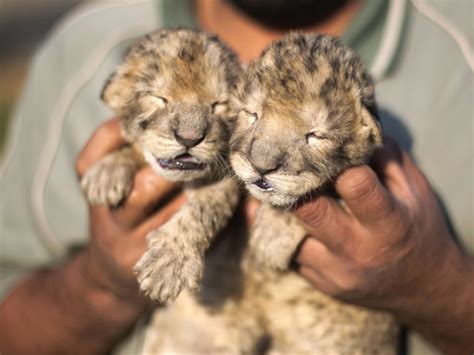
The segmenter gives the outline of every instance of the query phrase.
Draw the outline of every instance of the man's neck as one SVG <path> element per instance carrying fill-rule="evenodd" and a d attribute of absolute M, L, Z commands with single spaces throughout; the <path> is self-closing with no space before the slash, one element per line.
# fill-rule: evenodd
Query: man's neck
<path fill-rule="evenodd" d="M 223 0 L 195 0 L 195 5 L 198 22 L 201 28 L 207 31 L 215 33 L 234 49 L 244 63 L 252 60 L 258 57 L 263 49 L 273 41 L 284 35 L 287 31 L 273 29 L 266 27 L 238 10 L 229 1 Z M 308 27 L 295 29 L 307 32 L 323 33 L 335 36 L 340 36 L 348 26 L 353 17 L 361 7 L 362 0 L 354 0 L 349 2 L 345 5 L 331 17 L 324 21 Z"/>

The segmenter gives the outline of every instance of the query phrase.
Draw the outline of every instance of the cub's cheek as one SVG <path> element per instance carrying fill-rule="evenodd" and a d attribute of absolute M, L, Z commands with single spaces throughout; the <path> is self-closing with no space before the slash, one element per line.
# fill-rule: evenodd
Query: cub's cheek
<path fill-rule="evenodd" d="M 241 153 L 231 153 L 230 158 L 230 162 L 233 169 L 236 174 L 246 183 L 255 179 L 256 178 L 256 174 L 253 170 L 248 162 L 242 157 Z"/>

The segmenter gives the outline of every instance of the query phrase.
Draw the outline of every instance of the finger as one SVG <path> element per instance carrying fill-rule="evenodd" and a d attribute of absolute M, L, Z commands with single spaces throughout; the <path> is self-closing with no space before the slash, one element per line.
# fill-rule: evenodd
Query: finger
<path fill-rule="evenodd" d="M 403 160 L 402 153 L 401 149 L 394 139 L 393 139 L 388 136 L 384 136 L 383 142 L 383 146 L 375 151 L 371 159 L 371 163 L 370 164 L 378 174 L 378 172 L 383 172 L 384 168 L 383 167 L 387 162 L 392 161 L 398 162 L 401 166 Z"/>
<path fill-rule="evenodd" d="M 402 167 L 403 161 L 403 155 L 402 151 L 396 142 L 389 137 L 384 137 L 384 147 L 375 152 L 371 162 L 371 165 L 382 183 L 390 192 L 397 194 L 401 193 L 405 187 L 402 181 L 406 180 L 406 177 Z"/>
<path fill-rule="evenodd" d="M 388 137 L 384 137 L 384 142 L 383 146 L 375 151 L 370 161 L 370 165 L 376 173 L 382 183 L 385 185 L 387 177 L 385 173 L 386 165 L 394 162 L 401 166 L 402 162 L 402 154 L 400 149 L 396 142 L 392 139 Z"/>
<path fill-rule="evenodd" d="M 348 216 L 334 199 L 323 195 L 321 195 L 312 201 L 301 205 L 296 210 L 296 215 L 307 229 L 312 237 L 316 238 L 322 242 L 332 250 L 339 250 L 347 245 L 350 241 L 352 233 L 350 233 L 350 221 Z"/>
<path fill-rule="evenodd" d="M 186 201 L 186 196 L 182 193 L 181 193 L 161 209 L 148 218 L 141 224 L 137 228 L 137 234 L 142 236 L 146 236 L 149 232 L 156 229 L 160 227 L 172 218 L 175 213 L 179 210 Z"/>
<path fill-rule="evenodd" d="M 323 254 L 329 253 L 327 247 L 321 242 L 315 238 L 306 238 L 301 245 L 296 256 L 296 262 L 301 265 L 307 266 L 313 268 L 317 268 L 317 262 Z"/>
<path fill-rule="evenodd" d="M 262 203 L 254 198 L 248 198 L 245 202 L 243 207 L 244 209 L 244 213 L 246 220 L 246 225 L 248 226 L 252 226 L 255 221 L 256 212 L 261 205 L 261 204 Z"/>
<path fill-rule="evenodd" d="M 149 165 L 139 171 L 135 176 L 132 189 L 128 197 L 120 207 L 113 210 L 113 217 L 118 225 L 124 228 L 132 228 L 136 226 L 148 217 L 153 210 L 169 196 L 178 189 L 178 185 L 159 176 L 154 172 Z"/>
<path fill-rule="evenodd" d="M 104 239 L 104 236 L 117 235 L 119 231 L 113 219 L 109 208 L 105 206 L 99 205 L 89 205 L 89 217 L 90 221 L 89 225 L 93 228 L 93 232 L 90 233 L 92 239 L 93 238 L 99 239 L 102 243 L 107 243 L 107 240 Z"/>
<path fill-rule="evenodd" d="M 393 139 L 388 137 L 384 139 L 384 147 L 374 155 L 373 163 L 375 168 L 385 187 L 389 190 L 391 194 L 399 200 L 407 202 L 413 199 L 413 194 L 416 190 L 413 185 L 414 183 L 418 185 L 429 186 L 422 173 L 417 168 L 407 153 L 401 149 Z"/>
<path fill-rule="evenodd" d="M 406 151 L 402 151 L 402 166 L 405 173 L 409 182 L 412 182 L 411 186 L 413 190 L 414 190 L 419 194 L 433 193 L 431 188 L 428 180 L 426 177 L 416 165 L 414 161 Z"/>
<path fill-rule="evenodd" d="M 93 164 L 112 151 L 120 147 L 125 141 L 121 133 L 120 122 L 118 119 L 114 118 L 101 124 L 88 141 L 80 153 L 76 161 L 76 170 L 79 177 L 82 177 L 83 175 Z"/>
<path fill-rule="evenodd" d="M 379 222 L 383 223 L 384 219 L 388 216 L 392 214 L 396 207 L 395 201 L 387 190 L 383 186 L 374 171 L 364 164 L 363 166 L 354 167 L 346 170 L 336 179 L 335 186 L 336 190 L 354 216 L 363 224 Z"/>

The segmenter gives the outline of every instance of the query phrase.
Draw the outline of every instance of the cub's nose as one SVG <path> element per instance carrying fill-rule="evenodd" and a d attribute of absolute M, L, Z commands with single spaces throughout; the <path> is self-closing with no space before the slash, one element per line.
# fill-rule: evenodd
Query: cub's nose
<path fill-rule="evenodd" d="M 255 170 L 257 172 L 262 176 L 269 173 L 276 171 L 283 165 L 283 160 L 285 153 L 282 148 L 277 145 L 270 142 L 266 142 L 259 140 L 253 140 L 250 146 L 248 159 L 251 164 Z"/>
<path fill-rule="evenodd" d="M 252 162 L 253 167 L 261 176 L 265 176 L 263 175 L 270 173 L 279 169 L 281 165 L 281 163 L 277 161 L 273 162 L 268 162 L 268 161 L 264 163 L 266 164 L 259 165 L 254 162 Z"/>
<path fill-rule="evenodd" d="M 187 132 L 175 132 L 174 135 L 175 135 L 175 139 L 181 144 L 187 148 L 191 148 L 199 144 L 205 137 L 205 133 Z"/>

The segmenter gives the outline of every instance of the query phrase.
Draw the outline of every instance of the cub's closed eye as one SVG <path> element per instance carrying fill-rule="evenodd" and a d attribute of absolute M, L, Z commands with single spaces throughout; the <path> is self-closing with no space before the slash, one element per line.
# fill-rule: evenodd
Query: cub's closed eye
<path fill-rule="evenodd" d="M 329 139 L 329 137 L 326 133 L 314 131 L 307 134 L 305 135 L 307 143 L 313 143 L 319 140 L 325 140 Z"/>
<path fill-rule="evenodd" d="M 228 104 L 227 106 L 227 101 L 220 102 L 216 101 L 217 102 L 212 103 L 211 108 L 212 106 L 212 112 L 215 114 L 219 115 L 225 113 L 227 110 Z"/>
<path fill-rule="evenodd" d="M 155 103 L 160 107 L 164 108 L 168 103 L 168 100 L 166 98 L 159 96 L 152 96 L 152 98 L 154 98 Z"/>
<path fill-rule="evenodd" d="M 249 124 L 253 124 L 257 121 L 258 117 L 258 114 L 254 112 L 250 112 L 250 111 L 243 109 L 245 110 L 242 110 L 240 115 L 243 116 L 242 118 L 247 120 Z"/>
<path fill-rule="evenodd" d="M 140 99 L 139 103 L 143 111 L 143 116 L 146 117 L 154 113 L 156 110 L 165 108 L 168 102 L 169 101 L 165 98 L 160 96 L 157 96 L 152 94 L 148 94 Z"/>

